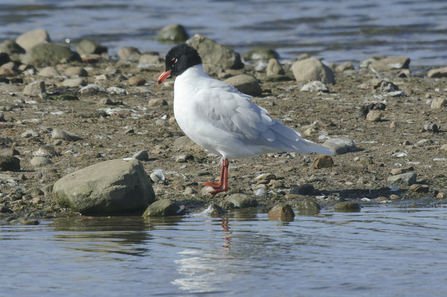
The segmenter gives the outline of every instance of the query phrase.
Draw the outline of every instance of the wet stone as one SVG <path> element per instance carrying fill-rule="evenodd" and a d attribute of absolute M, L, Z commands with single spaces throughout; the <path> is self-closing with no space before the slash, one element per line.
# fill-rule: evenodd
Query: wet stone
<path fill-rule="evenodd" d="M 341 202 L 343 203 L 338 203 L 334 205 L 334 211 L 337 212 L 357 212 L 361 211 L 361 207 L 360 204 L 351 202 Z"/>
<path fill-rule="evenodd" d="M 321 207 L 318 203 L 314 201 L 309 199 L 306 199 L 302 201 L 297 205 L 299 212 L 300 215 L 312 215 L 320 213 Z"/>
<path fill-rule="evenodd" d="M 272 208 L 268 213 L 268 218 L 269 220 L 278 221 L 291 221 L 295 218 L 295 214 L 292 208 L 289 204 L 285 204 L 283 205 L 277 205 Z"/>
<path fill-rule="evenodd" d="M 182 214 L 182 210 L 178 204 L 176 202 L 169 199 L 163 199 L 155 202 L 150 205 L 145 211 L 142 216 L 145 217 L 150 217 L 171 216 L 178 215 Z"/>

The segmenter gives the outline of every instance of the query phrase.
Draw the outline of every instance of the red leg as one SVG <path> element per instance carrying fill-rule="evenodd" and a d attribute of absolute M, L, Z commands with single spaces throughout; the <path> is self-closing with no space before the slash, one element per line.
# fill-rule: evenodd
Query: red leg
<path fill-rule="evenodd" d="M 218 183 L 208 182 L 204 183 L 203 186 L 210 186 L 214 188 L 215 190 L 209 193 L 214 194 L 220 192 L 227 191 L 228 189 L 228 170 L 229 162 L 227 158 L 222 158 L 222 167 L 221 172 L 220 179 Z"/>

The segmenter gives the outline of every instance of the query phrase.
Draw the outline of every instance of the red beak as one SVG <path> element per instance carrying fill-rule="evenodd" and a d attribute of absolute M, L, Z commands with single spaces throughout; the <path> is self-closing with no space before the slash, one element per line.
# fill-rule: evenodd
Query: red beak
<path fill-rule="evenodd" d="M 159 76 L 159 77 L 157 81 L 157 85 L 159 86 L 159 85 L 164 82 L 163 81 L 171 75 L 171 73 L 172 69 L 165 71 Z"/>

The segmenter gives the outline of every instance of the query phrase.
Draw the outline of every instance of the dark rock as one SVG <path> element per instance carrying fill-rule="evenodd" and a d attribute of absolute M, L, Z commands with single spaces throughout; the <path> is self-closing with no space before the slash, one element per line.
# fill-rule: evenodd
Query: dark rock
<path fill-rule="evenodd" d="M 20 161 L 18 158 L 10 156 L 0 156 L 0 171 L 20 171 Z"/>
<path fill-rule="evenodd" d="M 4 52 L 0 52 L 0 66 L 1 66 L 11 61 L 9 56 L 10 55 Z"/>
<path fill-rule="evenodd" d="M 195 48 L 199 53 L 201 57 L 204 64 L 211 64 L 216 66 L 222 69 L 241 69 L 245 66 L 242 62 L 239 54 L 210 39 L 199 34 L 197 34 L 190 39 L 186 41 L 187 44 Z"/>
<path fill-rule="evenodd" d="M 290 194 L 303 195 L 315 195 L 315 189 L 313 185 L 311 184 L 303 184 L 296 188 L 293 188 L 290 192 Z"/>

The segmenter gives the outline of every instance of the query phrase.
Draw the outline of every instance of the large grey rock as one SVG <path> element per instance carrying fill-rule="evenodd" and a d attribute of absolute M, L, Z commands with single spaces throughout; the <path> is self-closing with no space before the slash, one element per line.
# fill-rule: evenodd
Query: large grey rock
<path fill-rule="evenodd" d="M 36 66 L 39 65 L 56 65 L 61 63 L 65 63 L 77 61 L 81 61 L 79 54 L 73 52 L 67 47 L 60 45 L 52 43 L 40 43 L 35 46 L 26 53 L 21 61 L 24 63 L 32 64 Z"/>
<path fill-rule="evenodd" d="M 49 35 L 47 31 L 43 29 L 37 29 L 22 34 L 16 39 L 16 43 L 20 46 L 27 51 L 28 51 L 38 44 L 42 43 L 51 42 L 51 40 Z"/>
<path fill-rule="evenodd" d="M 156 39 L 162 42 L 172 42 L 176 43 L 185 42 L 189 37 L 185 29 L 182 25 L 178 24 L 172 24 L 164 27 L 159 31 Z"/>
<path fill-rule="evenodd" d="M 147 208 L 143 214 L 143 217 L 152 217 L 169 216 L 178 215 L 182 213 L 182 210 L 178 204 L 177 204 L 173 201 L 169 199 L 163 199 L 157 201 L 153 203 Z"/>
<path fill-rule="evenodd" d="M 308 59 L 296 61 L 292 66 L 292 71 L 295 77 L 298 82 L 319 81 L 328 84 L 335 84 L 335 77 L 333 71 L 316 58 L 308 58 Z"/>
<path fill-rule="evenodd" d="M 120 59 L 126 61 L 138 61 L 140 57 L 140 53 L 138 49 L 134 47 L 122 47 L 124 48 L 120 48 L 117 53 Z"/>
<path fill-rule="evenodd" d="M 211 64 L 223 69 L 240 69 L 244 67 L 239 54 L 210 39 L 199 34 L 196 34 L 190 39 L 186 41 L 187 44 L 195 48 L 198 52 L 201 57 L 204 64 Z"/>
<path fill-rule="evenodd" d="M 410 58 L 401 56 L 399 57 L 390 57 L 373 62 L 369 65 L 369 68 L 371 68 L 377 71 L 388 71 L 394 69 L 407 69 L 409 66 L 410 62 Z"/>
<path fill-rule="evenodd" d="M 242 74 L 227 79 L 225 82 L 239 90 L 240 92 L 253 96 L 260 96 L 262 93 L 262 89 L 258 81 L 253 77 L 249 75 Z"/>
<path fill-rule="evenodd" d="M 107 53 L 108 49 L 108 48 L 97 43 L 96 42 L 85 39 L 83 39 L 76 47 L 76 51 L 79 55 L 84 56 L 92 55 L 93 54 L 97 54 L 99 55 L 103 53 Z"/>
<path fill-rule="evenodd" d="M 83 214 L 88 215 L 122 214 L 132 212 L 145 210 L 149 204 L 155 201 L 155 195 L 150 181 L 146 173 L 142 164 L 137 160 L 112 160 L 103 162 L 93 165 L 72 173 L 62 178 L 55 183 L 53 189 L 53 194 L 58 204 L 63 207 L 68 207 Z"/>
<path fill-rule="evenodd" d="M 387 178 L 388 182 L 393 183 L 396 185 L 400 185 L 411 186 L 411 185 L 416 183 L 417 178 L 417 174 L 412 172 L 408 172 L 410 173 L 405 173 L 392 176 L 391 175 L 388 179 Z"/>
<path fill-rule="evenodd" d="M 322 144 L 335 154 L 344 154 L 344 153 L 357 151 L 358 149 L 355 145 L 354 141 L 350 139 L 346 138 L 332 138 L 327 140 Z"/>

